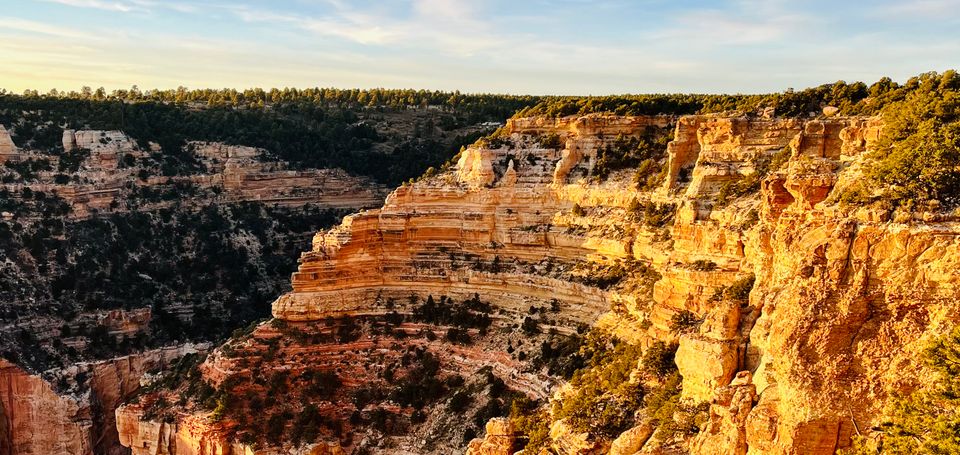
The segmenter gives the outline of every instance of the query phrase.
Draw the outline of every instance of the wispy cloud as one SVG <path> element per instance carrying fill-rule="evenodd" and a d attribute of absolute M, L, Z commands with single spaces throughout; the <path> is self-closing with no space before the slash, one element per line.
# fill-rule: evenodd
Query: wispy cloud
<path fill-rule="evenodd" d="M 114 86 L 271 86 L 414 87 L 522 93 L 586 94 L 663 91 L 757 92 L 812 85 L 839 79 L 875 80 L 884 74 L 898 77 L 957 65 L 958 43 L 942 38 L 954 34 L 960 14 L 960 0 L 881 1 L 865 6 L 827 0 L 742 0 L 673 2 L 666 0 L 395 0 L 387 2 L 371 0 L 46 0 L 18 3 L 16 11 L 0 14 L 0 82 L 10 88 L 38 88 L 69 85 Z"/>
<path fill-rule="evenodd" d="M 943 18 L 944 16 L 956 18 L 960 16 L 960 0 L 914 0 L 910 1 L 899 1 L 878 7 L 876 11 L 879 15 L 891 18 L 902 18 L 904 15 L 925 18 Z"/>
<path fill-rule="evenodd" d="M 274 23 L 294 26 L 318 36 L 334 37 L 364 45 L 411 47 L 459 55 L 469 55 L 505 43 L 488 23 L 478 17 L 476 3 L 460 0 L 413 0 L 403 15 L 361 11 L 355 7 L 339 1 L 329 2 L 334 6 L 327 14 L 315 16 L 283 13 L 241 5 L 226 8 L 242 20 L 251 23 Z"/>
<path fill-rule="evenodd" d="M 185 13 L 189 13 L 198 11 L 198 7 L 194 5 L 180 2 L 173 2 L 149 0 L 41 0 L 45 2 L 80 8 L 86 8 L 106 11 L 126 13 L 149 13 L 158 8 L 171 10 Z"/>
<path fill-rule="evenodd" d="M 122 12 L 131 12 L 143 9 L 136 2 L 122 1 L 90 0 L 42 0 L 44 1 L 74 7 L 99 9 L 100 10 Z"/>
<path fill-rule="evenodd" d="M 56 25 L 14 17 L 6 17 L 0 16 L 0 29 L 5 29 L 8 33 L 11 31 L 17 31 L 35 34 L 41 34 L 64 38 L 78 38 L 94 40 L 98 39 L 97 35 L 87 32 Z"/>

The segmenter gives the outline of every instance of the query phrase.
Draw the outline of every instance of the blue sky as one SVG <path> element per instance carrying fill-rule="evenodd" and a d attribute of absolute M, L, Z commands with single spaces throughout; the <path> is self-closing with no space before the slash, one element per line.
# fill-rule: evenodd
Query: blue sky
<path fill-rule="evenodd" d="M 115 88 L 234 87 L 360 87 L 417 88 L 527 94 L 592 94 L 686 92 L 709 93 L 754 93 L 806 87 L 839 80 L 872 82 L 884 75 L 900 80 L 921 72 L 960 68 L 960 0 L 870 1 L 800 1 L 758 0 L 721 1 L 659 0 L 407 0 L 360 1 L 332 0 L 223 1 L 219 0 L 0 0 L 0 87 L 20 93 L 25 89 L 78 89 L 83 86 Z"/>

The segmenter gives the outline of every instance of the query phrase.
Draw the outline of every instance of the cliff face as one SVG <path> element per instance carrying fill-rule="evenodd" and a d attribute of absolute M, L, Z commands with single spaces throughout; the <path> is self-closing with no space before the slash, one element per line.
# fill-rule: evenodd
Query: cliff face
<path fill-rule="evenodd" d="M 6 183 L 3 187 L 17 195 L 26 187 L 35 192 L 53 193 L 62 198 L 70 205 L 72 218 L 86 218 L 94 211 L 105 213 L 169 207 L 173 200 L 180 200 L 186 191 L 197 193 L 210 193 L 206 198 L 219 200 L 224 203 L 248 201 L 296 208 L 309 203 L 337 209 L 355 209 L 380 205 L 387 188 L 368 179 L 352 176 L 339 169 L 318 169 L 292 170 L 287 162 L 272 157 L 263 149 L 206 142 L 191 142 L 186 145 L 184 153 L 196 161 L 196 169 L 176 175 L 168 175 L 154 155 L 162 152 L 156 143 L 142 149 L 134 139 L 118 131 L 82 130 L 65 130 L 63 134 L 64 155 L 47 154 L 36 151 L 18 151 L 6 131 L 0 125 L 0 159 L 18 161 L 44 160 L 51 163 L 51 170 L 40 170 L 32 181 L 21 183 Z M 75 172 L 65 172 L 60 163 L 78 161 Z M 145 193 L 156 192 L 157 196 L 143 197 Z M 167 198 L 162 192 L 172 193 Z"/>
<path fill-rule="evenodd" d="M 81 454 L 91 453 L 91 439 L 89 435 L 92 426 L 89 415 L 85 416 L 79 404 L 69 398 L 60 396 L 51 389 L 50 384 L 38 377 L 27 374 L 13 364 L 0 359 L 0 379 L 2 383 L 0 390 L 0 431 L 0 453 L 7 455 L 26 453 L 58 453 Z M 43 427 L 39 429 L 36 425 L 42 422 Z"/>
<path fill-rule="evenodd" d="M 501 308 L 517 311 L 555 299 L 570 305 L 567 310 L 574 321 L 590 322 L 608 307 L 608 295 L 595 288 L 543 272 L 544 261 L 572 265 L 586 258 L 608 261 L 630 257 L 630 239 L 598 229 L 591 232 L 576 232 L 576 226 L 586 226 L 587 217 L 568 214 L 574 204 L 625 207 L 633 193 L 615 186 L 597 187 L 569 183 L 572 173 L 588 174 L 599 150 L 622 133 L 640 135 L 647 126 L 667 127 L 670 117 L 630 118 L 588 117 L 575 120 L 568 119 L 545 125 L 535 119 L 512 120 L 507 127 L 515 141 L 497 148 L 469 148 L 461 155 L 453 172 L 400 188 L 389 196 L 383 208 L 348 217 L 340 227 L 316 235 L 312 251 L 302 254 L 299 270 L 292 278 L 293 291 L 274 302 L 274 317 L 290 321 L 315 320 L 331 315 L 361 313 L 377 295 L 399 297 L 428 292 L 465 297 L 478 291 Z M 545 131 L 565 134 L 564 150 L 546 149 L 531 138 Z M 498 263 L 497 270 L 475 264 L 489 264 Z"/>
<path fill-rule="evenodd" d="M 214 324 L 227 333 L 250 320 L 267 315 L 269 299 L 286 288 L 287 269 L 269 266 L 273 256 L 288 256 L 287 248 L 298 252 L 316 229 L 340 219 L 336 211 L 379 205 L 386 192 L 383 186 L 336 169 L 294 169 L 262 149 L 203 142 L 188 143 L 181 155 L 193 167 L 172 169 L 157 144 L 144 145 L 119 131 L 65 130 L 62 154 L 16 147 L 6 129 L 0 126 L 0 172 L 3 176 L 1 257 L 0 353 L 4 358 L 0 377 L 0 455 L 128 453 L 119 443 L 114 409 L 139 389 L 141 377 L 149 370 L 166 368 L 172 359 L 190 351 L 183 344 L 218 337 L 208 328 Z M 174 286 L 168 273 L 196 260 L 210 264 L 188 273 L 192 278 L 206 275 L 223 281 L 231 271 L 253 271 L 243 283 L 250 292 L 221 292 L 217 280 L 198 279 L 176 291 L 193 295 L 193 299 L 161 290 L 165 280 Z M 232 260 L 207 261 L 204 244 L 216 243 L 218 254 L 240 251 Z M 159 257 L 176 265 L 160 273 L 139 266 L 140 261 L 156 264 Z M 258 301 L 258 307 L 234 311 L 228 303 Z M 187 239 L 202 224 L 208 225 L 206 239 Z M 202 332 L 182 333 L 196 319 L 204 319 Z M 178 227 L 162 232 L 164 223 Z M 160 248 L 146 246 L 152 242 L 166 245 Z M 227 305 L 217 305 L 218 293 Z M 221 243 L 221 233 L 232 238 Z M 121 298 L 110 298 L 110 288 Z"/>
<path fill-rule="evenodd" d="M 60 380 L 31 375 L 5 360 L 0 360 L 0 455 L 43 454 L 87 455 L 92 453 L 103 454 L 120 454 L 125 452 L 118 445 L 118 433 L 113 410 L 140 387 L 140 378 L 149 371 L 163 369 L 173 360 L 189 353 L 197 352 L 198 346 L 185 345 L 177 347 L 153 350 L 134 355 L 103 361 L 71 366 L 74 371 L 58 371 L 49 373 L 60 375 Z M 67 390 L 54 390 L 50 382 L 65 386 Z M 75 382 L 78 375 L 85 378 Z"/>
<path fill-rule="evenodd" d="M 945 215 L 900 216 L 836 204 L 836 195 L 858 175 L 883 126 L 872 118 L 760 119 L 734 116 L 618 117 L 593 115 L 579 118 L 510 120 L 505 135 L 468 148 L 451 169 L 396 190 L 381 208 L 350 216 L 337 228 L 317 234 L 292 279 L 293 289 L 273 303 L 273 316 L 285 330 L 267 324 L 215 351 L 200 368 L 204 380 L 220 389 L 256 395 L 261 372 L 291 369 L 293 378 L 333 369 L 350 392 L 384 379 L 378 372 L 407 349 L 419 348 L 438 354 L 441 374 L 467 373 L 486 365 L 510 387 L 532 398 L 569 399 L 570 389 L 515 346 L 543 335 L 520 330 L 540 310 L 540 325 L 571 334 L 579 323 L 591 324 L 608 335 L 645 348 L 659 341 L 677 344 L 675 363 L 682 379 L 681 404 L 709 403 L 707 417 L 696 434 L 672 432 L 638 413 L 636 426 L 614 439 L 579 433 L 562 419 L 552 423 L 549 444 L 557 453 L 683 453 L 828 454 L 849 444 L 851 435 L 877 424 L 888 397 L 916 388 L 923 378 L 911 364 L 924 342 L 955 325 L 960 224 Z M 151 399 L 117 410 L 124 445 L 152 448 L 145 453 L 207 453 L 231 443 L 229 435 L 236 421 L 213 419 L 197 405 L 175 407 L 174 423 L 160 423 L 144 413 Z M 335 421 L 345 422 L 353 409 L 360 418 L 318 438 L 350 450 L 378 437 L 401 442 L 377 448 L 384 453 L 453 451 L 459 440 L 431 446 L 412 442 L 455 412 L 428 404 L 426 423 L 413 423 L 398 435 L 364 431 L 364 417 L 373 407 L 356 406 L 342 389 L 322 414 Z M 663 179 L 647 191 L 626 171 L 615 171 L 605 180 L 592 178 L 604 156 L 619 142 L 673 124 L 673 137 L 660 164 Z M 427 295 L 465 300 L 476 294 L 494 308 L 490 331 L 473 332 L 473 345 L 420 337 L 451 325 L 415 319 Z M 506 453 L 516 441 L 510 424 L 495 420 L 494 433 L 469 444 L 469 453 Z M 329 335 L 353 317 L 368 321 L 359 335 L 345 340 Z M 405 335 L 387 339 L 373 328 L 392 313 L 406 316 L 390 328 Z M 390 397 L 381 402 L 395 415 L 410 416 L 411 410 Z M 271 445 L 283 454 L 295 452 L 288 440 Z M 688 328 L 677 327 L 681 316 L 697 321 Z"/>
<path fill-rule="evenodd" d="M 0 125 L 0 161 L 5 162 L 12 158 L 16 158 L 18 150 L 9 133 L 3 125 Z"/>

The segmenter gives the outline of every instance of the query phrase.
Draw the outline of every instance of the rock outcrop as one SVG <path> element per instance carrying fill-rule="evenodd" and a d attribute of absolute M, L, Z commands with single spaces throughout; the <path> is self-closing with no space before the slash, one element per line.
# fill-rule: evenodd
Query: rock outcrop
<path fill-rule="evenodd" d="M 150 370 L 162 369 L 176 359 L 206 346 L 185 345 L 154 350 L 106 361 L 75 365 L 66 371 L 45 372 L 44 377 L 30 374 L 0 358 L 0 427 L 6 430 L 0 434 L 0 455 L 62 454 L 66 455 L 119 454 L 117 424 L 113 410 L 140 388 L 140 379 Z M 66 388 L 66 390 L 54 390 L 52 383 Z"/>
<path fill-rule="evenodd" d="M 12 159 L 16 159 L 18 155 L 18 150 L 9 133 L 3 125 L 0 125 L 0 163 L 2 163 Z"/>
<path fill-rule="evenodd" d="M 152 143 L 145 150 L 132 138 L 119 131 L 83 130 L 64 130 L 62 140 L 65 156 L 48 155 L 37 151 L 19 152 L 0 124 L 0 161 L 29 159 L 46 160 L 55 164 L 63 160 L 79 160 L 78 169 L 71 174 L 53 170 L 38 172 L 35 181 L 3 184 L 3 188 L 16 194 L 28 187 L 31 191 L 56 194 L 70 205 L 72 218 L 87 218 L 94 212 L 105 213 L 166 206 L 183 199 L 184 194 L 209 192 L 208 199 L 219 199 L 226 203 L 248 201 L 291 207 L 313 204 L 336 209 L 359 209 L 380 205 L 387 189 L 369 179 L 353 176 L 339 169 L 314 169 L 292 170 L 287 162 L 269 156 L 269 152 L 257 148 L 206 142 L 192 142 L 187 144 L 185 152 L 197 159 L 198 169 L 185 175 L 168 176 L 158 170 L 152 154 L 160 151 L 159 146 Z M 68 177 L 68 181 L 56 180 Z"/>
<path fill-rule="evenodd" d="M 88 409 L 70 397 L 57 394 L 46 381 L 39 377 L 28 374 L 15 365 L 0 359 L 0 420 L 5 431 L 0 432 L 0 454 L 7 455 L 32 454 L 49 454 L 58 453 L 76 455 L 85 455 L 92 452 L 93 440 L 91 436 L 92 424 Z"/>
<path fill-rule="evenodd" d="M 485 428 L 485 436 L 481 439 L 475 439 L 470 442 L 465 455 L 513 455 L 516 450 L 516 431 L 509 419 L 503 418 L 494 418 L 487 422 Z"/>
<path fill-rule="evenodd" d="M 360 311 L 378 296 L 404 298 L 412 292 L 468 297 L 478 292 L 504 307 L 517 311 L 555 299 L 570 303 L 572 315 L 580 322 L 589 322 L 606 309 L 608 296 L 600 290 L 532 269 L 528 266 L 546 260 L 572 264 L 591 257 L 605 257 L 608 261 L 629 256 L 629 239 L 612 237 L 601 232 L 581 234 L 570 233 L 568 212 L 575 204 L 608 205 L 621 210 L 630 203 L 632 193 L 616 187 L 594 188 L 584 183 L 557 183 L 554 171 L 557 161 L 575 148 L 582 159 L 572 166 L 588 176 L 598 149 L 622 133 L 639 135 L 647 125 L 662 126 L 671 120 L 667 117 L 630 118 L 589 116 L 548 127 L 532 121 L 512 120 L 508 125 L 512 146 L 498 148 L 472 147 L 463 152 L 453 172 L 400 188 L 388 197 L 384 207 L 348 217 L 339 228 L 316 235 L 312 251 L 303 254 L 298 272 L 292 277 L 293 291 L 274 302 L 274 317 L 301 322 Z M 532 135 L 544 131 L 564 134 L 566 144 L 563 150 L 543 148 Z"/>

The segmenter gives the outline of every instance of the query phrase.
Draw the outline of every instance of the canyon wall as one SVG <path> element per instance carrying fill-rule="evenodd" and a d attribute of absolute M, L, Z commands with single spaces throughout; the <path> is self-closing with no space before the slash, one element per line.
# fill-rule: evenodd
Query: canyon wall
<path fill-rule="evenodd" d="M 337 209 L 355 209 L 380 205 L 386 192 L 385 187 L 365 178 L 353 176 L 339 169 L 316 169 L 292 170 L 288 163 L 272 157 L 263 149 L 206 142 L 190 142 L 185 147 L 186 153 L 196 158 L 200 168 L 184 175 L 167 176 L 160 172 L 151 155 L 162 152 L 158 145 L 151 143 L 148 148 L 141 148 L 134 139 L 118 131 L 82 130 L 65 130 L 63 134 L 64 157 L 33 151 L 17 151 L 6 131 L 0 125 L 0 156 L 15 160 L 48 160 L 54 170 L 37 172 L 37 179 L 28 183 L 7 183 L 2 186 L 16 195 L 24 189 L 56 194 L 71 206 L 71 218 L 86 218 L 94 211 L 104 213 L 142 209 L 133 205 L 144 189 L 160 193 L 174 191 L 179 194 L 138 202 L 148 207 L 168 207 L 174 200 L 189 203 L 188 192 L 212 192 L 209 198 L 230 202 L 251 201 L 290 207 L 314 204 Z M 57 170 L 60 160 L 73 160 L 72 154 L 81 157 L 77 172 L 64 174 Z M 58 182 L 55 177 L 62 174 L 71 178 L 66 182 Z"/>
<path fill-rule="evenodd" d="M 672 122 L 671 116 L 629 118 L 592 116 L 574 119 L 512 119 L 508 124 L 509 144 L 496 148 L 472 147 L 463 152 L 452 171 L 395 190 L 380 210 L 370 210 L 348 217 L 339 228 L 316 234 L 312 251 L 302 254 L 299 270 L 292 276 L 293 291 L 274 302 L 274 317 L 292 321 L 318 320 L 330 315 L 363 312 L 376 295 L 405 297 L 414 292 L 468 296 L 478 291 L 500 307 L 516 311 L 554 299 L 571 304 L 565 309 L 576 322 L 590 322 L 608 307 L 608 295 L 597 288 L 563 278 L 561 271 L 545 272 L 542 266 L 549 261 L 569 267 L 585 259 L 609 262 L 630 257 L 630 239 L 596 229 L 590 232 L 573 232 L 579 220 L 568 213 L 575 204 L 625 207 L 636 193 L 616 186 L 598 187 L 569 182 L 571 170 L 588 174 L 599 150 L 621 134 L 640 135 L 647 126 L 665 127 Z M 544 132 L 563 133 L 566 142 L 563 150 L 545 148 L 534 139 Z M 475 266 L 497 262 L 499 270 Z"/>
<path fill-rule="evenodd" d="M 176 359 L 209 346 L 186 345 L 147 351 L 142 353 L 99 362 L 83 363 L 71 366 L 68 371 L 52 371 L 42 376 L 32 375 L 4 360 L 0 360 L 0 455 L 43 454 L 86 455 L 95 453 L 109 455 L 126 453 L 119 445 L 114 409 L 139 389 L 141 377 L 149 371 L 163 369 Z M 55 390 L 53 384 L 64 389 Z"/>
<path fill-rule="evenodd" d="M 880 422 L 887 399 L 915 388 L 924 381 L 914 362 L 924 343 L 955 325 L 960 225 L 953 216 L 928 214 L 891 214 L 878 209 L 839 204 L 836 195 L 862 177 L 860 169 L 874 147 L 883 126 L 874 118 L 764 119 L 732 115 L 625 117 L 591 115 L 582 117 L 512 119 L 501 136 L 466 148 L 453 167 L 396 190 L 381 208 L 347 217 L 339 227 L 317 234 L 292 278 L 293 290 L 275 300 L 273 318 L 307 333 L 322 331 L 316 324 L 356 317 L 414 313 L 417 299 L 441 295 L 464 299 L 476 294 L 493 305 L 500 335 L 485 338 L 473 349 L 404 338 L 389 349 L 376 349 L 378 339 L 361 337 L 359 344 L 330 343 L 308 349 L 280 343 L 286 369 L 329 368 L 339 362 L 357 369 L 347 376 L 362 384 L 377 367 L 347 353 L 368 348 L 385 356 L 405 346 L 434 346 L 451 372 L 488 365 L 531 398 L 565 399 L 560 380 L 528 367 L 512 350 L 523 337 L 518 323 L 540 306 L 558 308 L 548 325 L 559 333 L 573 333 L 578 324 L 591 324 L 624 341 L 646 347 L 657 341 L 678 343 L 675 361 L 682 378 L 682 401 L 690 404 L 709 403 L 709 417 L 697 435 L 671 436 L 646 421 L 612 441 L 573 433 L 562 420 L 552 424 L 550 445 L 558 453 L 675 453 L 828 454 L 849 445 L 851 436 Z M 117 410 L 122 442 L 127 446 L 159 448 L 182 455 L 214 453 L 232 442 L 219 436 L 225 427 L 195 410 L 167 424 L 144 418 L 141 402 Z M 664 160 L 661 184 L 640 190 L 630 170 L 615 171 L 606 179 L 593 178 L 599 155 L 621 139 L 675 124 Z M 262 356 L 272 340 L 290 338 L 267 324 L 215 351 L 201 367 L 205 379 L 219 385 L 278 364 Z M 503 421 L 496 421 L 496 433 L 470 443 L 468 453 L 497 453 L 513 443 Z M 600 284 L 590 273 L 625 264 L 628 271 L 613 287 Z M 691 330 L 678 331 L 674 320 L 686 311 L 699 321 Z M 405 322 L 396 328 L 410 335 L 438 328 Z M 410 445 L 382 453 L 440 453 L 422 446 Z M 557 134 L 561 147 L 543 146 L 544 136 Z M 670 212 L 664 223 L 655 216 L 660 209 Z M 275 451 L 294 453 L 282 443 Z M 154 448 L 142 453 L 168 453 Z"/>

